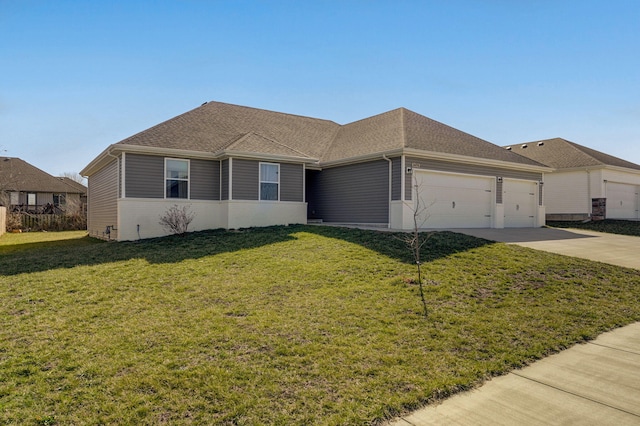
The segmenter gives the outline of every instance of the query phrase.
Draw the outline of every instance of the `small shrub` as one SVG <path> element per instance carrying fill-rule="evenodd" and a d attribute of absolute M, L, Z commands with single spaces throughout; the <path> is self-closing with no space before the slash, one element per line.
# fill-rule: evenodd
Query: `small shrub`
<path fill-rule="evenodd" d="M 164 215 L 160 217 L 159 223 L 163 228 L 166 231 L 172 234 L 182 235 L 186 233 L 189 225 L 195 217 L 195 213 L 190 211 L 190 206 L 186 205 L 181 207 L 174 205 L 167 209 Z"/>

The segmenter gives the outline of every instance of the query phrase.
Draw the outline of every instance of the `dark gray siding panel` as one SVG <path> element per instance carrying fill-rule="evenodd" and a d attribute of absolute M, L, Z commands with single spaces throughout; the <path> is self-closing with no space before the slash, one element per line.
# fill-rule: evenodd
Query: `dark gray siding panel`
<path fill-rule="evenodd" d="M 370 223 L 388 223 L 389 201 L 389 181 L 388 162 L 384 160 L 325 169 L 320 172 L 306 175 L 311 179 L 312 189 L 308 190 L 308 200 L 313 217 L 322 219 L 327 222 Z"/>
<path fill-rule="evenodd" d="M 413 177 L 413 173 L 406 173 L 404 174 L 405 184 L 405 200 L 407 200 L 408 201 L 412 199 Z M 407 158 L 405 161 L 405 166 L 408 167 L 412 167 L 411 164 L 410 159 Z"/>
<path fill-rule="evenodd" d="M 90 235 L 103 238 L 107 238 L 105 231 L 107 226 L 117 226 L 117 220 L 118 175 L 118 162 L 115 160 L 88 178 L 88 228 Z M 112 231 L 110 238 L 113 239 L 117 238 L 116 231 Z"/>
<path fill-rule="evenodd" d="M 501 204 L 502 204 L 503 200 L 503 181 L 501 180 L 497 180 L 496 183 L 496 203 Z"/>
<path fill-rule="evenodd" d="M 392 193 L 391 200 L 401 200 L 401 183 L 403 172 L 401 163 L 401 157 L 397 157 L 392 159 Z"/>
<path fill-rule="evenodd" d="M 407 157 L 406 162 L 407 166 L 414 166 L 413 169 L 424 169 L 457 173 L 463 173 L 488 176 L 501 176 L 507 178 L 534 180 L 538 181 L 542 179 L 542 173 L 505 169 L 494 167 L 458 163 L 435 160 L 429 160 Z"/>
<path fill-rule="evenodd" d="M 47 204 L 53 204 L 53 193 L 37 193 L 36 196 L 36 201 L 37 205 L 41 206 L 45 206 Z"/>
<path fill-rule="evenodd" d="M 290 164 L 284 163 L 280 165 L 280 201 L 288 201 L 303 202 L 303 173 L 304 173 L 302 164 Z"/>
<path fill-rule="evenodd" d="M 258 200 L 259 176 L 259 162 L 251 160 L 233 159 L 232 168 L 233 175 L 232 180 L 232 198 L 235 200 Z"/>
<path fill-rule="evenodd" d="M 220 200 L 220 161 L 214 161 L 195 159 L 190 160 L 190 198 L 196 200 Z"/>
<path fill-rule="evenodd" d="M 229 166 L 230 160 L 222 160 L 221 165 L 221 200 L 229 200 Z"/>
<path fill-rule="evenodd" d="M 126 154 L 125 159 L 124 181 L 125 185 L 125 194 L 126 198 L 164 198 L 165 183 L 164 182 L 164 157 L 133 154 Z"/>

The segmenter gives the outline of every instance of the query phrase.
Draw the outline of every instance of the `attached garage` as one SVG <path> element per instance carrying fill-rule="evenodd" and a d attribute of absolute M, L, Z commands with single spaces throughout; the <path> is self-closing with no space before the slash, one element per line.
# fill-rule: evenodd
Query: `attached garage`
<path fill-rule="evenodd" d="M 638 219 L 638 186 L 630 184 L 609 182 L 606 182 L 605 188 L 606 200 L 606 217 L 613 219 Z"/>
<path fill-rule="evenodd" d="M 495 178 L 491 177 L 429 171 L 415 170 L 415 177 L 414 200 L 420 200 L 421 212 L 419 226 L 425 228 L 491 228 L 494 203 L 494 186 Z"/>
<path fill-rule="evenodd" d="M 534 227 L 536 223 L 537 199 L 538 186 L 536 182 L 523 180 L 505 179 L 503 183 L 504 224 L 505 227 Z"/>

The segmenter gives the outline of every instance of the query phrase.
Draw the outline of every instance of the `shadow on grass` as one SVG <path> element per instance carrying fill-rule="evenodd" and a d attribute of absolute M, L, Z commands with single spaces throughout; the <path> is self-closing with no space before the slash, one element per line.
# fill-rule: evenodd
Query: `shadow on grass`
<path fill-rule="evenodd" d="M 0 251 L 0 275 L 8 276 L 24 273 L 38 272 L 61 268 L 96 265 L 132 259 L 144 259 L 153 264 L 174 263 L 189 259 L 195 259 L 218 254 L 254 248 L 295 239 L 294 233 L 307 232 L 329 238 L 335 238 L 359 245 L 405 263 L 413 263 L 410 250 L 397 234 L 377 231 L 321 226 L 293 225 L 246 229 L 235 231 L 216 230 L 196 232 L 181 236 L 174 236 L 131 242 L 104 242 L 87 237 L 77 239 L 23 244 L 19 249 Z M 429 261 L 491 243 L 490 241 L 451 232 L 434 232 L 423 249 L 423 261 Z"/>

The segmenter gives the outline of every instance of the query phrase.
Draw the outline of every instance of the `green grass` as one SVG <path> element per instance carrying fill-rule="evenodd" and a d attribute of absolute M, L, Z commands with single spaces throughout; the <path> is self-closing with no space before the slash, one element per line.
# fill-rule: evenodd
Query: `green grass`
<path fill-rule="evenodd" d="M 601 232 L 625 235 L 634 236 L 640 236 L 640 221 L 617 220 L 607 219 L 606 220 L 582 223 L 573 221 L 569 222 L 563 222 L 557 221 L 547 222 L 547 225 L 551 227 L 566 228 L 583 229 Z"/>
<path fill-rule="evenodd" d="M 380 232 L 309 226 L 290 226 L 228 232 L 216 231 L 132 243 L 98 243 L 79 234 L 60 233 L 71 238 L 63 245 L 32 241 L 21 251 L 7 250 L 6 238 L 34 238 L 26 234 L 0 237 L 0 398 L 0 424 L 373 424 L 459 391 L 620 325 L 640 320 L 640 272 L 445 232 L 433 235 L 427 247 L 426 292 L 430 317 L 424 318 L 408 250 L 393 235 Z"/>

